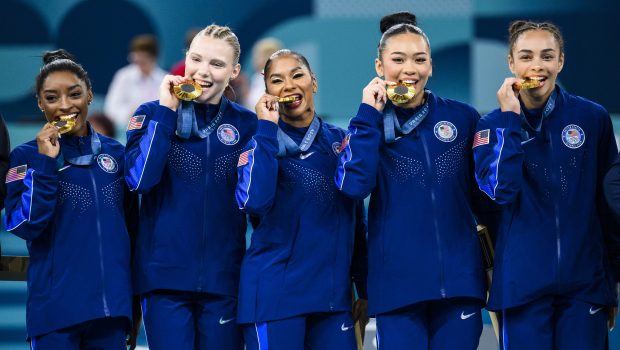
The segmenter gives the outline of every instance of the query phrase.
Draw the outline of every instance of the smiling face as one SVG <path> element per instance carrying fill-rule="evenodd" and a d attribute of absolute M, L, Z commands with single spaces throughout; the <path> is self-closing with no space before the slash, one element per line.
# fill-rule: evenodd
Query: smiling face
<path fill-rule="evenodd" d="M 546 100 L 554 90 L 557 77 L 563 67 L 564 61 L 564 56 L 553 34 L 546 30 L 528 30 L 519 35 L 508 57 L 508 63 L 511 71 L 516 78 L 523 79 L 529 78 L 541 81 L 541 86 L 536 88 L 520 90 L 521 98 L 530 98 L 540 100 Z"/>
<path fill-rule="evenodd" d="M 428 45 L 424 38 L 420 35 L 415 33 L 402 33 L 390 37 L 386 42 L 380 58 L 375 60 L 375 66 L 377 74 L 384 77 L 386 81 L 395 82 L 403 81 L 411 83 L 416 90 L 416 94 L 410 102 L 400 106 L 405 107 L 410 107 L 420 105 L 423 99 L 423 91 L 432 73 L 432 65 L 430 53 Z"/>
<path fill-rule="evenodd" d="M 69 116 L 75 119 L 75 126 L 66 134 L 78 136 L 84 136 L 88 133 L 85 120 L 88 114 L 88 106 L 93 97 L 92 92 L 87 87 L 85 82 L 77 77 L 77 75 L 69 71 L 57 71 L 49 74 L 43 83 L 41 88 L 38 92 L 38 105 L 43 111 L 48 122 L 52 122 L 60 120 L 64 116 Z"/>
<path fill-rule="evenodd" d="M 199 35 L 193 41 L 187 53 L 186 60 L 185 77 L 196 81 L 202 88 L 202 94 L 195 101 L 202 103 L 218 104 L 225 89 L 228 85 L 230 80 L 234 79 L 238 76 L 240 69 L 240 65 L 234 62 L 234 54 L 233 49 L 225 40 L 219 39 L 204 35 Z"/>
<path fill-rule="evenodd" d="M 315 78 L 307 66 L 293 54 L 288 54 L 272 59 L 271 63 L 265 73 L 266 92 L 271 95 L 281 97 L 295 96 L 296 100 L 292 103 L 280 104 L 280 113 L 286 122 L 287 118 L 293 120 L 311 120 L 315 113 L 314 96 L 318 86 Z"/>

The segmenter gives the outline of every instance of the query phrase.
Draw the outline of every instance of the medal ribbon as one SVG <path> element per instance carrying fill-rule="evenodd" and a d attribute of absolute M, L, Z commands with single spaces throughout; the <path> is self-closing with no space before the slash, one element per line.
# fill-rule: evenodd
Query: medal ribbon
<path fill-rule="evenodd" d="M 384 124 L 385 143 L 391 143 L 395 141 L 396 131 L 403 135 L 407 135 L 417 127 L 425 118 L 428 114 L 430 107 L 429 100 L 431 99 L 427 97 L 425 102 L 419 110 L 409 119 L 405 123 L 402 128 L 394 111 L 394 105 L 389 100 L 385 107 L 383 120 Z M 424 94 L 430 94 L 431 90 L 425 90 Z"/>
<path fill-rule="evenodd" d="M 225 98 L 221 99 L 220 107 L 216 116 L 205 128 L 199 130 L 197 123 L 196 114 L 194 108 L 194 103 L 191 101 L 181 101 L 178 111 L 177 124 L 177 128 L 176 132 L 177 136 L 184 139 L 188 139 L 192 136 L 196 136 L 202 139 L 206 138 L 209 134 L 213 132 L 223 117 L 224 112 L 228 104 L 228 100 Z"/>
<path fill-rule="evenodd" d="M 280 128 L 278 128 L 277 136 L 279 149 L 277 156 L 282 157 L 288 154 L 291 155 L 296 155 L 306 151 L 309 149 L 318 133 L 320 127 L 320 123 L 319 119 L 315 114 L 311 123 L 302 140 L 300 146 L 289 136 Z"/>
<path fill-rule="evenodd" d="M 57 164 L 59 169 L 65 165 L 65 161 L 73 165 L 88 165 L 92 164 L 94 160 L 101 151 L 101 142 L 97 134 L 88 122 L 88 126 L 90 134 L 91 148 L 92 154 L 83 155 L 75 157 L 64 157 L 62 150 L 62 140 L 61 143 L 61 150 L 57 159 Z"/>
<path fill-rule="evenodd" d="M 521 102 L 521 110 L 520 114 L 522 122 L 522 126 L 524 123 L 526 127 L 522 127 L 521 133 L 523 141 L 530 139 L 530 131 L 536 135 L 540 135 L 542 127 L 543 120 L 549 116 L 552 112 L 554 110 L 557 97 L 557 92 L 555 89 L 547 101 L 543 110 L 542 115 L 538 124 L 534 127 L 529 123 L 524 113 L 524 107 Z"/>

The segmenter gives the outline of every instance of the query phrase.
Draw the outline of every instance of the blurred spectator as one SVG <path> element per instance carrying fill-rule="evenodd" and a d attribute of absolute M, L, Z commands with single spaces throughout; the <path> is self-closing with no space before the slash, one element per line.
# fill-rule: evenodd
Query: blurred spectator
<path fill-rule="evenodd" d="M 112 138 L 116 138 L 116 128 L 114 124 L 110 118 L 103 113 L 92 113 L 87 119 L 90 123 L 94 130 L 100 134 Z"/>
<path fill-rule="evenodd" d="M 128 59 L 130 64 L 120 69 L 115 75 L 109 87 L 104 106 L 104 113 L 111 118 L 117 128 L 122 129 L 126 127 L 128 120 L 139 105 L 147 101 L 156 100 L 159 96 L 159 87 L 166 73 L 166 72 L 157 65 L 159 50 L 158 42 L 156 37 L 149 34 L 137 36 L 133 39 L 129 47 L 130 51 Z"/>
<path fill-rule="evenodd" d="M 229 84 L 232 89 L 226 89 L 224 93 L 226 97 L 230 100 L 241 104 L 247 99 L 249 91 L 249 85 L 247 75 L 241 71 L 235 79 L 230 81 Z M 251 110 L 255 110 L 253 106 Z"/>
<path fill-rule="evenodd" d="M 242 102 L 243 105 L 252 110 L 253 110 L 260 97 L 265 93 L 265 85 L 262 73 L 266 62 L 271 55 L 282 48 L 282 43 L 278 39 L 269 37 L 258 41 L 252 48 L 252 63 L 254 72 L 250 79 L 249 90 L 246 97 Z"/>

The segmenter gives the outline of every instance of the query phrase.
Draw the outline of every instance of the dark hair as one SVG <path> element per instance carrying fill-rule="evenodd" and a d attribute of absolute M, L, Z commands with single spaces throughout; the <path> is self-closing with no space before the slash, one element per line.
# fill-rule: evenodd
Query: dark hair
<path fill-rule="evenodd" d="M 92 89 L 91 83 L 87 73 L 81 65 L 77 63 L 72 55 L 64 49 L 58 49 L 60 50 L 44 52 L 43 61 L 44 65 L 40 69 L 39 73 L 36 78 L 36 93 L 37 97 L 45 81 L 50 74 L 55 72 L 64 71 L 70 72 L 74 74 L 85 83 L 88 90 Z"/>
<path fill-rule="evenodd" d="M 428 38 L 421 28 L 417 27 L 417 20 L 415 15 L 409 12 L 398 12 L 383 17 L 380 22 L 380 30 L 382 34 L 378 47 L 378 58 L 381 59 L 381 54 L 385 48 L 386 40 L 393 36 L 404 33 L 410 33 L 417 34 L 423 37 L 427 44 L 430 52 L 430 43 Z"/>
<path fill-rule="evenodd" d="M 509 33 L 509 54 L 512 55 L 512 51 L 515 44 L 520 35 L 527 31 L 532 30 L 543 30 L 547 31 L 552 34 L 558 43 L 560 50 L 560 54 L 564 54 L 564 41 L 561 33 L 559 28 L 552 23 L 548 22 L 537 22 L 522 20 L 517 20 L 510 23 L 508 31 Z"/>
<path fill-rule="evenodd" d="M 157 38 L 151 34 L 143 34 L 137 36 L 133 38 L 129 46 L 129 50 L 132 52 L 144 52 L 148 54 L 153 57 L 158 57 L 159 51 L 159 47 Z"/>
<path fill-rule="evenodd" d="M 305 57 L 299 53 L 288 49 L 282 49 L 273 53 L 266 62 L 263 72 L 264 72 L 264 81 L 267 81 L 268 72 L 273 60 L 283 56 L 292 56 L 296 59 L 307 68 L 309 72 L 313 75 L 312 71 L 310 67 L 309 63 Z"/>

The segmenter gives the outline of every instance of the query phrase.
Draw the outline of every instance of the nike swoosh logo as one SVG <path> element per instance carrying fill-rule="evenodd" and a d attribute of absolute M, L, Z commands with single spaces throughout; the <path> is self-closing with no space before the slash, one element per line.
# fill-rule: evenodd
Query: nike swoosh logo
<path fill-rule="evenodd" d="M 234 318 L 226 319 L 226 320 L 221 317 L 219 321 L 219 324 L 222 325 L 230 322 L 236 318 Z"/>
<path fill-rule="evenodd" d="M 399 137 L 395 137 L 394 141 L 396 141 L 402 138 L 404 136 L 397 136 Z"/>
<path fill-rule="evenodd" d="M 58 170 L 59 172 L 65 170 L 71 166 L 72 165 L 67 165 L 63 167 Z"/>
<path fill-rule="evenodd" d="M 313 152 L 308 152 L 310 153 L 303 154 L 303 153 L 299 155 L 299 158 L 303 160 L 309 157 L 313 154 L 315 153 Z"/>
<path fill-rule="evenodd" d="M 464 314 L 464 310 L 461 314 L 460 318 L 463 320 L 465 320 L 476 314 L 476 312 L 474 312 L 470 314 Z"/>
<path fill-rule="evenodd" d="M 341 326 L 341 330 L 343 331 L 347 331 L 351 329 L 352 328 L 353 328 L 352 324 L 351 326 L 345 326 L 345 324 L 344 322 Z"/>
<path fill-rule="evenodd" d="M 591 306 L 589 312 L 591 316 L 592 315 L 594 315 L 595 314 L 604 308 L 602 307 L 600 307 L 596 309 L 592 309 L 592 307 Z"/>

